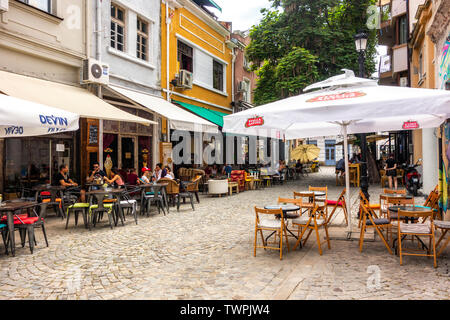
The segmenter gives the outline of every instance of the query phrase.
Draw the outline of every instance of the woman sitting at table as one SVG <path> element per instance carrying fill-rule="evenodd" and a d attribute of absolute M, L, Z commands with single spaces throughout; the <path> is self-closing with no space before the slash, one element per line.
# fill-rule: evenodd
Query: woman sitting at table
<path fill-rule="evenodd" d="M 168 178 L 174 180 L 175 178 L 174 174 L 173 174 L 168 166 L 165 167 L 166 173 L 165 178 Z"/>
<path fill-rule="evenodd" d="M 139 179 L 140 183 L 146 184 L 149 184 L 151 182 L 152 174 L 151 170 L 149 168 L 145 167 L 142 170 L 143 176 Z"/>
<path fill-rule="evenodd" d="M 116 187 L 121 188 L 125 185 L 122 178 L 119 173 L 119 171 L 117 168 L 113 168 L 111 171 L 113 175 L 112 179 L 107 179 L 109 178 L 105 177 L 105 181 L 110 184 L 113 185 L 113 183 Z"/>

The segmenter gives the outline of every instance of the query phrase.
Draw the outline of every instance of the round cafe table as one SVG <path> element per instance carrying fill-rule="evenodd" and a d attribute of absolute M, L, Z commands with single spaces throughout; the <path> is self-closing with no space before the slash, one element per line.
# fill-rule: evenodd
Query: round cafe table
<path fill-rule="evenodd" d="M 383 194 L 384 197 L 389 198 L 396 198 L 407 199 L 411 199 L 414 197 L 410 195 L 400 194 Z"/>
<path fill-rule="evenodd" d="M 283 211 L 283 215 L 284 219 L 294 219 L 299 217 L 299 214 L 290 213 L 300 210 L 300 206 L 290 204 L 282 205 L 278 204 L 276 205 L 268 205 L 264 207 L 264 209 L 271 210 L 281 209 Z M 298 239 L 299 238 L 286 227 L 286 229 L 294 238 Z M 272 232 L 266 239 L 266 243 L 269 238 L 275 234 L 275 232 Z M 276 215 L 277 219 L 281 218 L 280 215 Z"/>

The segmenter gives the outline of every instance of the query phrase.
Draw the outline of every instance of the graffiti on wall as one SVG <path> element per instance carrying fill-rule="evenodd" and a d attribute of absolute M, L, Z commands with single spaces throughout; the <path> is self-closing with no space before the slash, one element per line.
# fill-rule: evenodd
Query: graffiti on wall
<path fill-rule="evenodd" d="M 449 81 L 450 75 L 450 33 L 445 42 L 442 50 L 439 68 L 440 89 L 445 89 L 447 81 Z"/>
<path fill-rule="evenodd" d="M 439 173 L 439 191 L 441 195 L 440 202 L 440 206 L 444 213 L 448 208 L 448 187 L 450 179 L 449 175 L 450 163 L 450 123 L 446 122 L 442 127 L 442 156 L 440 168 Z"/>

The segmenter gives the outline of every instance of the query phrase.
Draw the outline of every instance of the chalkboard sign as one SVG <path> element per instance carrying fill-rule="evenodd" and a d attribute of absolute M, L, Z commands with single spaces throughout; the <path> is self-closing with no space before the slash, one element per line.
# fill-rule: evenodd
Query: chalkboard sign
<path fill-rule="evenodd" d="M 96 125 L 90 125 L 89 128 L 89 145 L 97 145 L 98 143 L 98 126 Z"/>

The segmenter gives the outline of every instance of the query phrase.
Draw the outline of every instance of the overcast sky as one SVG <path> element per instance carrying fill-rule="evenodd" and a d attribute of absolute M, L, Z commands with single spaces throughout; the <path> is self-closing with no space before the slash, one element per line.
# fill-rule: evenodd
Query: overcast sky
<path fill-rule="evenodd" d="M 258 23 L 262 17 L 259 9 L 265 8 L 269 8 L 272 3 L 267 0 L 214 0 L 222 9 L 222 13 L 216 10 L 211 10 L 218 16 L 219 20 L 224 21 L 231 21 L 233 24 L 233 30 L 239 30 L 243 31 L 249 29 L 253 25 Z"/>

